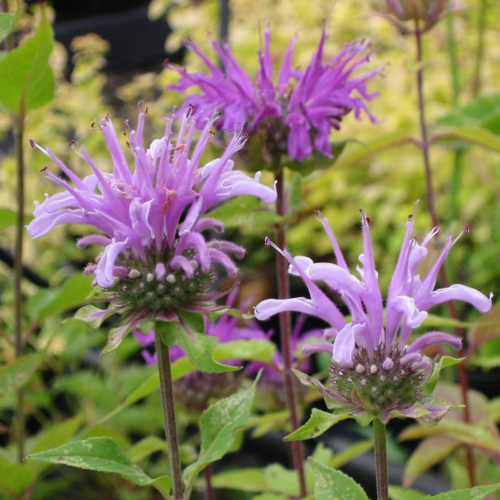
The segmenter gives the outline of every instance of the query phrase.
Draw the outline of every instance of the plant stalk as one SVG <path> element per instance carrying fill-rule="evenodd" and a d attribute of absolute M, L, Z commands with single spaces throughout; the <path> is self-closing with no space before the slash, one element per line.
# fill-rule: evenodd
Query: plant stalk
<path fill-rule="evenodd" d="M 158 358 L 158 366 L 160 382 L 160 389 L 164 419 L 165 434 L 168 447 L 170 475 L 172 482 L 172 496 L 174 500 L 182 500 L 184 491 L 184 485 L 182 477 L 182 470 L 180 458 L 179 443 L 177 434 L 175 410 L 173 395 L 172 377 L 168 346 L 164 344 L 159 333 L 155 331 L 155 338 L 156 350 Z"/>
<path fill-rule="evenodd" d="M 478 22 L 478 40 L 475 59 L 475 69 L 472 86 L 472 92 L 473 98 L 477 98 L 481 90 L 482 80 L 482 68 L 484 57 L 485 36 L 487 16 L 488 4 L 488 0 L 481 0 Z"/>
<path fill-rule="evenodd" d="M 299 428 L 299 422 L 292 367 L 293 355 L 291 345 L 292 328 L 291 323 L 291 313 L 288 311 L 279 313 L 281 349 L 283 357 L 285 394 L 287 407 L 290 415 L 290 426 L 292 432 Z M 289 448 L 293 467 L 298 474 L 300 491 L 300 498 L 304 498 L 307 494 L 303 454 L 303 449 L 301 441 L 290 441 Z M 287 269 L 289 264 L 282 255 L 277 254 L 276 267 L 278 291 L 278 300 L 285 300 L 290 298 L 289 279 Z M 275 177 L 277 189 L 276 212 L 278 216 L 284 216 L 288 213 L 286 197 L 284 190 L 284 175 L 279 158 L 275 161 Z M 286 248 L 286 229 L 284 224 L 278 223 L 276 227 L 276 244 L 281 249 Z"/>
<path fill-rule="evenodd" d="M 211 464 L 208 464 L 204 470 L 205 486 L 205 496 L 206 500 L 215 500 L 214 489 L 213 491 L 212 482 L 212 469 Z"/>
<path fill-rule="evenodd" d="M 386 425 L 376 417 L 373 422 L 375 459 L 376 473 L 377 500 L 389 500 L 388 493 L 388 472 L 386 446 Z"/>
<path fill-rule="evenodd" d="M 418 67 L 416 80 L 418 99 L 418 105 L 421 135 L 421 149 L 424 163 L 426 180 L 428 209 L 434 226 L 438 226 L 438 218 L 435 207 L 429 149 L 430 145 L 428 138 L 428 132 L 425 111 L 424 88 L 424 75 L 422 41 L 422 34 L 418 20 L 416 20 L 414 33 L 416 42 L 417 64 Z M 468 388 L 468 383 L 465 365 L 462 362 L 458 367 L 459 382 L 461 387 L 462 403 L 464 406 L 464 422 L 470 424 L 472 423 L 469 407 Z M 472 487 L 476 484 L 475 471 L 475 466 L 471 448 L 465 445 L 466 458 L 470 487 Z M 447 288 L 449 284 L 445 267 L 443 265 L 440 270 L 439 274 L 443 288 Z M 448 301 L 447 304 L 450 314 L 453 319 L 458 320 L 458 315 L 453 301 Z M 462 335 L 460 329 L 455 327 L 453 332 L 458 336 Z M 463 347 L 458 354 L 459 358 L 464 355 Z"/>

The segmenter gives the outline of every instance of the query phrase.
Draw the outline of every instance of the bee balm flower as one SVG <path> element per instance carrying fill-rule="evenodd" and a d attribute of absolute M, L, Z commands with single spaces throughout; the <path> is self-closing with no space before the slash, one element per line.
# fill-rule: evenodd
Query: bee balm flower
<path fill-rule="evenodd" d="M 43 236 L 58 224 L 86 224 L 94 227 L 97 232 L 80 239 L 77 246 L 98 245 L 104 248 L 94 263 L 89 264 L 85 272 L 95 276 L 95 285 L 100 285 L 115 311 L 126 314 L 129 327 L 135 326 L 142 318 L 169 317 L 178 310 L 203 310 L 214 296 L 208 291 L 213 281 L 213 264 L 218 263 L 232 276 L 238 271 L 231 257 L 241 258 L 244 254 L 244 248 L 224 240 L 206 240 L 203 231 L 210 228 L 221 233 L 223 226 L 219 221 L 207 216 L 207 212 L 217 204 L 231 197 L 243 194 L 256 196 L 269 203 L 276 199 L 275 191 L 259 183 L 259 174 L 252 178 L 233 169 L 232 155 L 244 145 L 242 133 L 235 133 L 221 158 L 201 166 L 201 158 L 211 136 L 211 121 L 206 119 L 198 142 L 194 140 L 196 122 L 189 112 L 183 115 L 179 131 L 175 140 L 169 119 L 163 137 L 154 140 L 148 148 L 143 144 L 144 113 L 140 112 L 137 130 L 132 130 L 127 123 L 128 143 L 132 158 L 132 168 L 124 152 L 109 117 L 102 118 L 99 127 L 111 154 L 111 166 L 109 170 L 97 166 L 82 146 L 76 151 L 92 170 L 92 174 L 81 179 L 49 150 L 32 143 L 50 157 L 66 176 L 67 181 L 44 168 L 46 177 L 60 185 L 65 191 L 46 198 L 43 203 L 35 203 L 34 219 L 27 228 L 32 238 Z"/>
<path fill-rule="evenodd" d="M 452 300 L 461 300 L 469 303 L 483 313 L 491 309 L 491 299 L 474 289 L 458 284 L 435 290 L 438 273 L 449 252 L 458 239 L 449 238 L 441 254 L 425 279 L 421 281 L 416 268 L 426 255 L 428 242 L 439 230 L 435 227 L 420 245 L 413 237 L 413 215 L 409 220 L 398 260 L 389 289 L 386 305 L 386 318 L 384 322 L 384 305 L 374 261 L 368 219 L 362 210 L 363 250 L 357 270 L 359 278 L 351 273 L 328 222 L 320 215 L 323 224 L 331 240 L 337 263 L 315 263 L 307 257 L 293 257 L 285 250 L 281 252 L 290 264 L 290 274 L 300 276 L 308 287 L 310 298 L 301 297 L 284 300 L 266 300 L 257 305 L 255 314 L 258 319 L 264 320 L 282 311 L 295 311 L 319 317 L 329 325 L 324 332 L 325 341 L 308 345 L 302 350 L 306 354 L 322 351 L 332 354 L 329 390 L 316 381 L 311 381 L 325 397 L 345 406 L 351 406 L 354 411 L 364 410 L 380 412 L 380 418 L 386 422 L 394 410 L 412 417 L 417 404 L 425 408 L 431 421 L 443 417 L 442 407 L 432 407 L 422 392 L 433 366 L 432 360 L 421 352 L 433 344 L 447 343 L 459 350 L 462 341 L 455 336 L 442 332 L 433 331 L 420 336 L 410 344 L 412 330 L 422 325 L 431 307 Z M 343 300 L 350 312 L 350 322 L 346 320 L 336 306 L 317 285 L 316 281 L 323 282 Z"/>
<path fill-rule="evenodd" d="M 265 142 L 270 153 L 287 153 L 291 159 L 301 160 L 311 155 L 315 150 L 325 156 L 332 158 L 332 150 L 329 138 L 332 129 L 339 129 L 343 117 L 352 111 L 358 119 L 364 111 L 373 123 L 377 120 L 367 109 L 366 102 L 377 96 L 367 92 L 366 83 L 379 74 L 379 69 L 356 74 L 357 70 L 364 66 L 372 53 L 367 42 L 360 40 L 345 45 L 337 55 L 325 61 L 322 57 L 327 34 L 324 29 L 316 51 L 305 70 L 292 69 L 291 61 L 295 38 L 291 40 L 276 82 L 273 77 L 270 48 L 270 32 L 268 26 L 265 32 L 265 50 L 259 53 L 259 68 L 254 83 L 244 71 L 234 57 L 227 44 L 220 45 L 212 40 L 212 45 L 224 65 L 224 71 L 217 67 L 193 44 L 186 44 L 188 48 L 196 53 L 206 65 L 211 74 L 190 73 L 183 68 L 168 66 L 181 75 L 179 83 L 168 87 L 183 92 L 196 85 L 202 93 L 187 96 L 184 106 L 192 105 L 199 116 L 209 116 L 215 107 L 223 112 L 216 126 L 227 131 L 244 126 L 249 136 L 261 130 L 265 132 Z"/>

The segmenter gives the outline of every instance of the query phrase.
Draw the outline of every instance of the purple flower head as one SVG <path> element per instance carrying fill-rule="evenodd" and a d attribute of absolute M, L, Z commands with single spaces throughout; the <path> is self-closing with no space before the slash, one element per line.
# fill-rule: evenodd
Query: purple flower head
<path fill-rule="evenodd" d="M 324 332 L 325 341 L 307 345 L 303 350 L 304 355 L 322 351 L 332 354 L 331 383 L 335 390 L 323 392 L 332 400 L 365 409 L 390 411 L 411 406 L 420 397 L 423 386 L 430 374 L 433 365 L 430 359 L 420 352 L 434 344 L 447 343 L 459 350 L 461 339 L 447 333 L 434 331 L 420 336 L 413 343 L 409 343 L 412 330 L 420 326 L 428 315 L 427 310 L 436 305 L 452 300 L 461 300 L 469 303 L 483 313 L 491 309 L 491 299 L 474 289 L 458 284 L 435 290 L 438 273 L 452 247 L 459 238 L 449 237 L 443 250 L 426 278 L 422 280 L 417 273 L 417 267 L 427 254 L 427 246 L 439 228 L 434 228 L 420 244 L 413 236 L 413 214 L 406 224 L 406 232 L 398 260 L 390 285 L 386 303 L 386 318 L 384 322 L 384 306 L 375 266 L 369 228 L 369 219 L 362 210 L 363 251 L 356 269 L 358 276 L 351 273 L 327 220 L 318 212 L 319 217 L 332 243 L 336 263 L 315 263 L 307 257 L 299 256 L 294 258 L 286 249 L 280 253 L 290 262 L 289 273 L 302 278 L 309 291 L 310 298 L 301 297 L 283 300 L 269 299 L 257 305 L 255 314 L 258 319 L 265 320 L 282 311 L 295 311 L 316 316 L 324 320 L 328 325 Z M 317 281 L 323 282 L 339 296 L 350 311 L 350 322 L 346 320 L 337 307 L 317 285 Z"/>
<path fill-rule="evenodd" d="M 182 117 L 177 138 L 172 131 L 172 119 L 168 120 L 164 135 L 146 147 L 143 138 L 145 114 L 140 111 L 137 129 L 133 130 L 126 121 L 132 168 L 122 147 L 109 117 L 102 118 L 99 127 L 111 155 L 111 170 L 102 169 L 95 164 L 83 147 L 73 147 L 90 168 L 93 174 L 81 179 L 49 150 L 32 143 L 52 159 L 68 180 L 44 169 L 46 177 L 63 187 L 65 191 L 46 198 L 43 203 L 35 202 L 34 220 L 27 226 L 30 236 L 37 239 L 59 224 L 86 224 L 94 227 L 98 233 L 82 237 L 77 244 L 80 248 L 93 244 L 103 246 L 103 252 L 84 271 L 95 276 L 94 284 L 99 285 L 116 308 L 137 320 L 151 316 L 168 317 L 178 309 L 203 310 L 204 304 L 213 298 L 209 290 L 213 280 L 212 266 L 217 262 L 232 276 L 238 271 L 230 255 L 240 258 L 244 255 L 244 249 L 230 242 L 221 240 L 207 241 L 201 232 L 207 229 L 223 231 L 222 223 L 206 215 L 211 208 L 228 198 L 242 194 L 254 195 L 267 202 L 275 201 L 275 191 L 259 183 L 259 173 L 253 179 L 240 172 L 234 171 L 231 156 L 243 146 L 245 140 L 240 132 L 234 134 L 221 158 L 202 165 L 201 158 L 211 136 L 211 119 L 203 119 L 203 129 L 197 143 L 194 138 L 197 123 L 189 110 Z"/>
<path fill-rule="evenodd" d="M 270 33 L 268 25 L 265 32 L 264 50 L 259 52 L 259 68 L 254 83 L 237 62 L 226 43 L 211 42 L 212 46 L 224 65 L 224 71 L 217 67 L 193 44 L 186 43 L 187 47 L 198 55 L 207 66 L 209 73 L 189 73 L 185 69 L 174 66 L 168 67 L 181 75 L 179 83 L 167 87 L 182 92 L 194 86 L 199 87 L 202 93 L 187 96 L 183 106 L 193 106 L 197 114 L 205 117 L 210 116 L 215 108 L 223 111 L 215 126 L 228 131 L 245 126 L 246 132 L 251 135 L 261 130 L 265 132 L 267 149 L 272 153 L 287 153 L 291 159 L 301 160 L 311 155 L 314 150 L 328 157 L 333 158 L 329 137 L 332 128 L 338 130 L 343 117 L 352 110 L 358 120 L 365 112 L 373 123 L 377 119 L 368 111 L 366 103 L 377 95 L 368 93 L 366 87 L 367 81 L 380 74 L 380 70 L 373 70 L 363 73 L 353 74 L 366 63 L 372 53 L 367 42 L 362 39 L 345 45 L 337 55 L 325 61 L 323 57 L 326 33 L 324 28 L 316 51 L 305 70 L 292 69 L 291 60 L 296 37 L 291 40 L 285 55 L 278 77 L 274 80 L 270 48 Z"/>

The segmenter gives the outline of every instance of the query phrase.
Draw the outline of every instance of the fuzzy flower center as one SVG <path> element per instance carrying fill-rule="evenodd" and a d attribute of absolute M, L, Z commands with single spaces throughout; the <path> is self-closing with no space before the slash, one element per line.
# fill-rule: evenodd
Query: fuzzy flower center
<path fill-rule="evenodd" d="M 384 345 L 374 352 L 374 356 L 371 361 L 365 349 L 358 349 L 353 358 L 353 362 L 348 368 L 333 361 L 329 369 L 330 375 L 329 382 L 337 392 L 355 404 L 368 410 L 390 410 L 412 406 L 422 395 L 423 387 L 431 372 L 432 364 L 429 358 L 416 353 L 407 355 L 394 348 L 386 356 Z"/>
<path fill-rule="evenodd" d="M 106 292 L 112 296 L 114 300 L 135 312 L 153 316 L 161 312 L 173 312 L 194 304 L 196 300 L 207 293 L 214 278 L 212 270 L 203 271 L 196 260 L 192 259 L 189 252 L 185 252 L 186 260 L 191 268 L 187 273 L 185 267 L 173 270 L 164 264 L 171 260 L 169 255 L 160 256 L 149 254 L 146 261 L 139 258 L 127 257 L 122 254 L 118 257 L 116 264 L 119 276 L 115 276 L 115 283 L 112 287 L 106 288 Z"/>

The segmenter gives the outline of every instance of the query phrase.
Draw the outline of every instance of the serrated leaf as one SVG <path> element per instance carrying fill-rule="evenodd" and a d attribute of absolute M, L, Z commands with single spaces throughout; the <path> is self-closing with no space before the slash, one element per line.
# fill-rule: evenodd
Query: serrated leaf
<path fill-rule="evenodd" d="M 55 314 L 60 313 L 78 306 L 85 302 L 92 288 L 92 277 L 78 273 L 68 278 L 60 287 L 49 290 L 42 290 L 30 297 L 27 306 L 31 320 L 38 323 L 42 321 L 49 316 Z"/>
<path fill-rule="evenodd" d="M 9 35 L 13 28 L 15 24 L 17 18 L 16 14 L 9 13 L 5 13 L 1 12 L 0 15 L 0 43 Z"/>
<path fill-rule="evenodd" d="M 421 475 L 435 465 L 439 463 L 446 458 L 460 446 L 460 443 L 441 436 L 436 436 L 426 439 L 420 443 L 413 453 L 408 461 L 404 472 L 403 485 L 409 487 Z"/>
<path fill-rule="evenodd" d="M 285 441 L 303 440 L 318 437 L 331 427 L 340 421 L 350 418 L 349 414 L 337 415 L 314 408 L 313 408 L 311 416 L 307 422 L 295 431 L 285 437 Z"/>
<path fill-rule="evenodd" d="M 55 85 L 51 67 L 48 60 L 53 48 L 53 36 L 51 27 L 43 9 L 42 14 L 40 24 L 33 37 L 6 55 L 0 62 L 0 104 L 7 110 L 17 114 L 22 109 L 26 111 L 38 108 L 50 101 L 54 95 Z"/>
<path fill-rule="evenodd" d="M 209 373 L 220 373 L 230 371 L 238 370 L 238 367 L 221 364 L 213 359 L 213 353 L 218 341 L 216 337 L 206 335 L 192 329 L 193 327 L 200 328 L 200 325 L 191 320 L 191 324 L 187 324 L 174 321 L 155 321 L 155 329 L 161 336 L 163 342 L 168 346 L 178 345 L 182 348 L 191 363 L 199 370 Z"/>
<path fill-rule="evenodd" d="M 69 466 L 77 468 L 109 473 L 116 473 L 129 480 L 135 484 L 141 486 L 153 485 L 163 493 L 167 495 L 170 488 L 170 478 L 165 476 L 155 479 L 150 478 L 137 465 L 132 462 L 114 440 L 106 437 L 99 437 L 75 442 L 40 453 L 29 455 L 26 459 L 42 462 Z"/>
<path fill-rule="evenodd" d="M 44 358 L 41 353 L 36 353 L 23 356 L 19 358 L 7 365 L 0 367 L 0 399 L 24 386 L 30 379 Z"/>
<path fill-rule="evenodd" d="M 479 486 L 469 489 L 448 492 L 444 493 L 434 496 L 426 496 L 424 500 L 478 500 L 486 498 L 490 494 L 500 490 L 500 484 L 493 485 L 489 485 Z"/>
<path fill-rule="evenodd" d="M 315 482 L 315 500 L 369 500 L 362 487 L 349 477 L 343 473 L 337 470 L 329 468 L 310 458 L 309 462 L 313 471 Z"/>
<path fill-rule="evenodd" d="M 223 457 L 233 444 L 235 430 L 246 425 L 250 417 L 257 379 L 250 389 L 240 392 L 222 400 L 210 406 L 203 414 L 200 420 L 201 443 L 201 447 L 198 459 L 195 463 L 186 468 L 183 474 L 187 491 L 190 491 L 199 472 L 204 469 L 207 465 Z"/>

